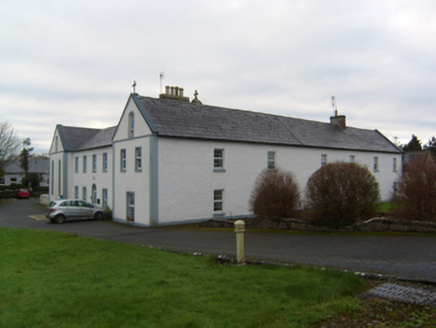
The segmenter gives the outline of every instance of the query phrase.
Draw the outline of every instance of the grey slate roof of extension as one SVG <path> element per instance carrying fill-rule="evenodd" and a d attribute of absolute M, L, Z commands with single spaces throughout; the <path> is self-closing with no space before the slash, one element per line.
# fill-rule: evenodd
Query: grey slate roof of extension
<path fill-rule="evenodd" d="M 321 148 L 342 149 L 361 151 L 371 151 L 395 153 L 402 153 L 399 149 L 378 131 L 348 127 L 344 129 L 332 124 L 248 111 L 217 107 L 175 100 L 144 97 L 132 94 L 136 103 L 143 105 L 139 108 L 144 117 L 160 136 L 246 142 Z"/>
<path fill-rule="evenodd" d="M 59 125 L 57 126 L 62 142 L 65 151 L 74 151 L 90 149 L 94 148 L 98 148 L 112 145 L 112 140 L 116 127 L 116 126 L 111 127 L 103 129 L 82 128 L 78 127 L 73 127 L 67 126 Z"/>
<path fill-rule="evenodd" d="M 29 173 L 48 173 L 49 169 L 49 159 L 30 159 L 29 162 Z M 24 171 L 21 167 L 19 161 L 15 161 L 11 163 L 5 168 L 5 173 L 10 174 L 19 174 L 24 173 Z"/>

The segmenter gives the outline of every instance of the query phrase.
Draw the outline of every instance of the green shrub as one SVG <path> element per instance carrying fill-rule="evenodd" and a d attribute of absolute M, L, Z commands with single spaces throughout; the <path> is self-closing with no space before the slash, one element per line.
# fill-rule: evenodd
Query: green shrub
<path fill-rule="evenodd" d="M 295 217 L 300 200 L 300 191 L 293 175 L 291 172 L 286 172 L 280 169 L 264 169 L 257 179 L 250 199 L 250 208 L 253 213 L 259 216 L 263 216 L 271 218 L 288 218 Z"/>
<path fill-rule="evenodd" d="M 436 221 L 436 166 L 431 157 L 427 153 L 422 156 L 416 156 L 405 168 L 402 174 L 397 181 L 395 190 L 392 199 L 394 206 L 392 213 L 394 217 L 405 220 Z"/>
<path fill-rule="evenodd" d="M 379 188 L 375 178 L 366 167 L 354 163 L 336 162 L 324 166 L 314 173 L 310 178 L 307 185 L 305 194 L 308 211 L 313 224 L 337 228 L 353 224 L 358 221 L 369 219 L 375 214 L 377 207 L 375 203 L 379 198 Z"/>
<path fill-rule="evenodd" d="M 26 186 L 30 186 L 29 185 L 33 188 L 39 187 L 41 180 L 42 182 L 42 177 L 40 174 L 36 173 L 29 173 L 27 176 L 23 177 L 21 181 L 22 185 Z"/>

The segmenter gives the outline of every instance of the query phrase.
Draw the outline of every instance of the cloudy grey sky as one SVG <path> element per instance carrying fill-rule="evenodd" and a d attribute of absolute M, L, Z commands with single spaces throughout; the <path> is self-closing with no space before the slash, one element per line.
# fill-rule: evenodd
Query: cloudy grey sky
<path fill-rule="evenodd" d="M 205 104 L 270 113 L 327 122 L 332 112 L 331 97 L 335 95 L 338 112 L 347 116 L 347 124 L 359 128 L 377 129 L 390 139 L 398 137 L 404 144 L 415 134 L 425 143 L 436 134 L 436 0 L 373 0 L 360 1 L 288 0 L 242 1 L 218 0 L 191 1 L 101 0 L 0 0 L 0 121 L 10 121 L 21 138 L 30 137 L 37 153 L 47 153 L 56 124 L 102 128 L 117 124 L 130 92 L 132 81 L 137 80 L 137 91 L 140 95 L 157 97 L 160 91 L 159 73 L 164 72 L 163 85 L 183 86 L 186 95 L 191 97 L 197 88 L 200 100 Z"/>

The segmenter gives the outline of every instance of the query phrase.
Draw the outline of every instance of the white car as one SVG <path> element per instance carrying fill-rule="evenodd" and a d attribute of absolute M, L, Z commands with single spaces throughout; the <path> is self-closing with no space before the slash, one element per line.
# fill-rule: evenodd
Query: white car
<path fill-rule="evenodd" d="M 63 199 L 50 202 L 46 216 L 51 222 L 62 223 L 68 218 L 93 218 L 97 220 L 105 219 L 104 211 L 101 207 L 97 207 L 90 203 L 82 200 L 76 199 Z"/>

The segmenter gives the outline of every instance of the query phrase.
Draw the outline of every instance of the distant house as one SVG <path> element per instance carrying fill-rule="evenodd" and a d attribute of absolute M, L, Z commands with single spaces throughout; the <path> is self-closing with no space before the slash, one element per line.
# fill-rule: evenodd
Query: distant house
<path fill-rule="evenodd" d="M 146 226 L 152 226 L 196 221 L 213 217 L 229 218 L 249 215 L 249 198 L 256 179 L 263 169 L 278 167 L 292 171 L 296 176 L 301 189 L 305 187 L 310 175 L 327 163 L 337 161 L 357 162 L 367 166 L 380 184 L 382 200 L 389 198 L 393 185 L 402 166 L 402 152 L 377 130 L 360 129 L 346 126 L 346 117 L 337 114 L 325 123 L 255 112 L 204 105 L 196 97 L 191 103 L 179 88 L 167 88 L 166 93 L 157 98 L 144 97 L 134 93 L 130 95 L 117 125 L 104 129 L 94 129 L 57 125 L 54 134 L 50 151 L 50 198 L 55 199 L 60 196 L 85 199 L 112 209 L 115 220 Z"/>
<path fill-rule="evenodd" d="M 4 185 L 8 186 L 12 184 L 20 184 L 22 179 L 25 175 L 24 171 L 21 167 L 18 160 L 11 163 L 5 168 L 5 172 L 4 176 L 0 178 L 0 185 Z M 40 186 L 49 186 L 49 159 L 35 159 L 29 158 L 29 173 L 35 173 L 40 175 L 41 179 Z"/>

